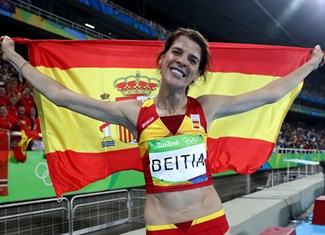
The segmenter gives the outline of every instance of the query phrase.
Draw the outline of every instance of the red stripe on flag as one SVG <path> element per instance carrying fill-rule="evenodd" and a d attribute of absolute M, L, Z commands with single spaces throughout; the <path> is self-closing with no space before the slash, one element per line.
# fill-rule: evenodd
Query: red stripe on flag
<path fill-rule="evenodd" d="M 117 40 L 30 40 L 28 46 L 29 54 L 33 54 L 33 58 L 30 59 L 31 64 L 35 66 L 56 67 L 61 69 L 93 67 L 103 67 L 126 68 L 156 68 L 155 56 L 157 55 L 162 48 L 163 43 L 159 41 L 147 41 Z M 52 47 L 59 47 L 61 52 L 65 56 L 60 58 L 60 64 L 57 59 L 57 53 Z M 45 59 L 44 53 L 48 54 Z M 76 60 L 76 58 L 81 58 L 80 60 Z"/>
<path fill-rule="evenodd" d="M 128 131 L 128 142 L 134 141 L 133 140 L 133 138 L 131 137 L 133 137 L 130 131 Z"/>
<path fill-rule="evenodd" d="M 123 131 L 124 128 L 122 126 L 118 126 L 119 134 L 119 139 L 123 142 L 124 142 Z"/>
<path fill-rule="evenodd" d="M 64 152 L 56 152 L 47 154 L 47 159 L 53 186 L 58 197 L 67 192 L 78 190 L 95 181 L 106 178 L 107 176 L 120 171 L 133 169 L 134 170 L 142 171 L 142 165 L 138 147 L 134 148 L 101 153 L 80 153 L 69 150 Z M 217 173 L 229 170 L 234 170 L 242 174 L 249 174 L 259 169 L 268 159 L 271 154 L 274 147 L 274 143 L 269 142 L 256 139 L 251 139 L 232 137 L 224 137 L 216 139 L 208 138 L 208 152 L 209 160 L 212 169 L 212 173 Z M 236 146 L 245 146 L 245 148 L 239 148 Z"/>
<path fill-rule="evenodd" d="M 103 179 L 116 172 L 127 170 L 135 170 L 142 171 L 142 164 L 138 146 L 134 148 L 100 153 L 82 153 L 69 150 L 64 152 L 59 151 L 52 153 L 46 154 L 50 174 L 53 186 L 58 197 L 59 197 L 64 193 L 78 190 L 95 181 Z"/>
<path fill-rule="evenodd" d="M 213 60 L 212 66 L 210 70 L 213 72 L 235 72 L 247 74 L 254 74 L 272 76 L 285 76 L 309 60 L 311 49 L 307 48 L 303 48 L 283 46 L 256 45 L 252 44 L 243 44 L 221 43 L 210 43 L 210 49 Z"/>
<path fill-rule="evenodd" d="M 102 133 L 104 131 L 102 130 L 111 124 L 107 122 L 103 124 L 99 127 L 99 128 Z"/>
<path fill-rule="evenodd" d="M 267 161 L 273 150 L 275 145 L 274 143 L 258 139 L 253 139 L 234 137 L 222 137 L 217 139 L 209 138 L 207 143 L 208 147 L 208 155 L 209 160 L 213 173 L 217 173 L 229 170 L 233 170 L 241 174 L 251 174 L 257 170 Z"/>
<path fill-rule="evenodd" d="M 123 138 L 124 142 L 127 142 L 128 141 L 127 136 L 127 132 L 126 128 L 123 128 Z"/>

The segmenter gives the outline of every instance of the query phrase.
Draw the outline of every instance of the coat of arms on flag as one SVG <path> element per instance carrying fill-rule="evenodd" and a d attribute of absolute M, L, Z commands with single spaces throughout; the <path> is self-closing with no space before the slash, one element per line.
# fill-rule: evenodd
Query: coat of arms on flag
<path fill-rule="evenodd" d="M 152 97 L 151 95 L 153 91 L 157 91 L 160 86 L 160 79 L 146 76 L 141 74 L 138 69 L 134 75 L 130 75 L 125 77 L 121 77 L 114 80 L 113 86 L 124 96 L 120 97 L 116 97 L 116 101 L 124 100 L 129 99 L 135 99 L 143 101 L 147 99 Z M 132 134 L 126 128 L 121 126 L 117 126 L 115 133 L 120 141 L 125 143 L 136 144 L 136 140 Z"/>

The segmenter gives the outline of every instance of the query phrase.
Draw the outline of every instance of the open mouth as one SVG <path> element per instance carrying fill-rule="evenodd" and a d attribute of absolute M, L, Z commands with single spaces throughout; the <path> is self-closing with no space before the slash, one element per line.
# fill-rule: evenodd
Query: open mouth
<path fill-rule="evenodd" d="M 175 76 L 181 78 L 181 77 L 185 77 L 185 73 L 182 71 L 175 68 L 172 68 L 171 71 Z"/>

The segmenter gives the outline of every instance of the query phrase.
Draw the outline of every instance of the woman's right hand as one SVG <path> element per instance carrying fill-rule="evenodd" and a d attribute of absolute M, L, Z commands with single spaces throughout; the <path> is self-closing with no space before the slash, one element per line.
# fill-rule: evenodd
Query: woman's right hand
<path fill-rule="evenodd" d="M 310 62 L 313 64 L 314 70 L 318 68 L 319 67 L 323 66 L 324 60 L 324 53 L 322 51 L 320 46 L 318 45 L 316 45 L 313 50 L 311 55 Z"/>
<path fill-rule="evenodd" d="M 14 51 L 15 44 L 13 40 L 9 39 L 11 38 L 7 36 L 2 36 L 0 39 L 0 53 L 1 59 L 8 61 L 8 52 L 13 51 Z"/>

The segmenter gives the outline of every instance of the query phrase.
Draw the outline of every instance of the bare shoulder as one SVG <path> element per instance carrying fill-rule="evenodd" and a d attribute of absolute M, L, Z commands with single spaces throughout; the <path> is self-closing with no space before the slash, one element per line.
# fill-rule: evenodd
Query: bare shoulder
<path fill-rule="evenodd" d="M 115 104 L 120 111 L 125 114 L 130 114 L 126 116 L 138 114 L 139 111 L 141 107 L 142 103 L 140 100 L 132 99 L 128 99 L 124 100 L 116 101 Z"/>
<path fill-rule="evenodd" d="M 130 128 L 131 126 L 135 126 L 141 106 L 142 102 L 138 100 L 134 99 L 125 99 L 123 100 L 122 100 L 110 102 L 98 103 L 100 104 L 96 106 L 101 108 L 99 110 L 101 114 L 98 114 L 98 116 L 101 117 L 96 119 L 103 120 L 104 120 L 113 124 L 121 125 Z"/>
<path fill-rule="evenodd" d="M 202 106 L 206 105 L 210 105 L 212 103 L 219 102 L 217 101 L 223 98 L 221 97 L 225 97 L 221 95 L 207 94 L 209 95 L 204 95 L 197 97 L 197 100 L 200 102 Z"/>
<path fill-rule="evenodd" d="M 202 106 L 206 117 L 207 119 L 211 119 L 215 117 L 215 115 L 220 107 L 224 101 L 225 96 L 219 95 L 203 95 L 198 97 L 197 98 L 197 99 Z"/>
<path fill-rule="evenodd" d="M 119 105 L 130 105 L 135 107 L 139 107 L 140 108 L 142 104 L 142 101 L 135 99 L 123 99 L 125 100 L 120 100 L 115 102 Z"/>

